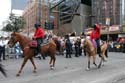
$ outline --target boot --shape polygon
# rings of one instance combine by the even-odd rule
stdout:
[[[99,47],[97,48],[97,52],[99,56],[100,58],[101,56],[101,48]]]

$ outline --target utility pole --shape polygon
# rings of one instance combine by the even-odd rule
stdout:
[[[49,27],[50,29],[50,21],[51,9],[50,10],[51,6],[50,0],[48,0],[49,9],[48,13],[49,11],[48,15],[48,19]]]
[[[106,19],[107,31],[107,41],[109,41],[109,30],[110,22],[109,13],[108,4],[108,0],[105,0],[105,15]]]
[[[28,38],[29,36],[29,11],[28,13],[28,17],[27,21],[28,19],[27,24],[28,25],[27,28],[28,28],[27,33]],[[30,8],[30,2],[32,1],[28,0],[28,12]]]
[[[41,24],[41,11],[42,5],[41,0],[39,0],[38,5],[38,23]]]

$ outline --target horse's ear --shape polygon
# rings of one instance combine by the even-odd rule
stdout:
[[[17,32],[14,31],[13,33],[15,34]]]
[[[14,31],[12,34],[14,35],[18,33]]]

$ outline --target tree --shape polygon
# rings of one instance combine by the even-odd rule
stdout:
[[[10,14],[9,19],[8,18],[7,23],[5,27],[4,26],[2,30],[4,31],[11,32],[11,31],[14,32],[12,31],[16,32],[20,31],[23,27],[24,29],[24,27],[26,23],[23,17],[21,16],[15,16],[14,14]]]

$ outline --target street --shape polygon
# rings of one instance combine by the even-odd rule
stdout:
[[[20,77],[16,77],[16,73],[17,73],[23,61],[23,59],[22,58],[18,59],[9,59],[5,61],[2,62],[2,63],[7,71],[7,73],[8,77],[6,79],[1,73],[0,76],[0,83],[123,83],[124,78],[122,77],[125,77],[125,54],[123,53],[111,52],[110,54],[109,52],[109,57],[105,63],[105,65],[99,69],[95,68],[95,67],[92,63],[92,59],[91,62],[91,70],[87,71],[85,70],[87,66],[87,58],[86,56],[74,57],[74,55],[73,54],[71,60],[70,58],[66,59],[65,56],[56,56],[56,63],[55,68],[54,70],[50,70],[49,65],[49,57],[46,58],[46,60],[40,60],[36,58],[35,57],[35,61],[37,68],[37,73],[33,73],[33,67],[29,60],[27,64],[26,64]],[[97,57],[96,63],[99,64],[99,60],[101,60]],[[122,82],[116,82],[120,80],[121,78],[122,80]]]

